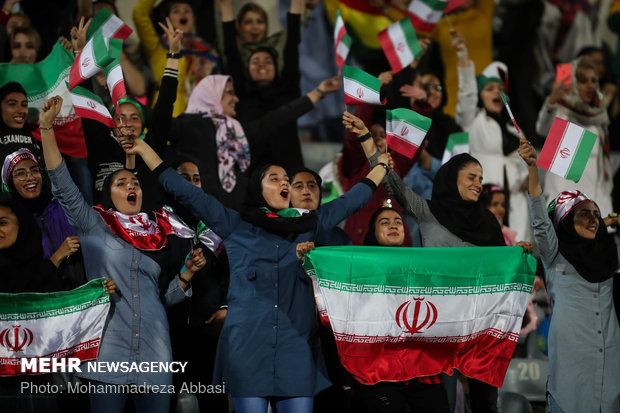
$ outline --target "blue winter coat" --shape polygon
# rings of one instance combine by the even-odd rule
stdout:
[[[230,263],[230,283],[228,293],[228,312],[220,337],[216,358],[215,381],[224,383],[227,390],[235,397],[311,397],[330,385],[318,341],[316,309],[311,281],[305,274],[296,255],[297,243],[316,239],[363,206],[370,200],[374,189],[371,181],[366,180],[354,186],[349,192],[317,210],[318,224],[314,231],[282,238],[243,221],[237,211],[225,207],[213,197],[193,186],[169,167],[160,174],[159,179],[166,191],[172,194],[224,240]]]

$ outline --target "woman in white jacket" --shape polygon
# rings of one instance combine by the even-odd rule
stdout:
[[[555,83],[550,94],[540,110],[536,126],[537,132],[546,137],[556,116],[584,127],[598,136],[597,142],[593,148],[579,183],[572,182],[552,173],[546,173],[543,187],[545,196],[548,202],[554,198],[561,191],[579,189],[590,196],[599,206],[601,214],[605,216],[612,211],[611,197],[612,183],[611,169],[608,154],[609,148],[607,130],[609,122],[607,111],[595,72],[595,66],[589,57],[584,56],[572,63],[572,86],[563,84],[559,82]]]
[[[531,234],[524,183],[527,177],[527,169],[523,165],[517,152],[519,144],[519,134],[512,124],[503,103],[500,93],[504,88],[501,71],[507,77],[507,68],[502,62],[492,62],[476,80],[474,63],[467,56],[467,49],[463,36],[452,30],[452,45],[457,51],[458,59],[459,89],[455,120],[469,134],[470,154],[480,162],[484,171],[484,182],[494,183],[505,188],[509,198],[510,210],[507,215],[510,221],[510,227],[517,232],[517,239],[526,240],[531,239]]]

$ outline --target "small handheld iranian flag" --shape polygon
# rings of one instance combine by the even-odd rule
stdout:
[[[501,386],[516,346],[523,318],[532,290],[536,266],[536,259],[518,247],[409,248],[341,246],[316,248],[306,255],[303,266],[313,283],[317,306],[322,323],[331,326],[343,366],[362,384],[372,384],[382,381],[405,381],[416,377],[429,376],[444,372],[450,374],[453,367],[468,377],[472,377],[497,387]]]
[[[394,73],[398,72],[414,61],[419,56],[422,54],[422,49],[418,41],[416,34],[409,17],[405,18],[392,24],[387,28],[378,34],[378,39]]]
[[[463,153],[469,153],[469,139],[468,132],[457,132],[449,135],[444,153],[442,158],[441,163],[444,164],[454,156]]]
[[[341,71],[343,68],[344,62],[345,62],[351,47],[352,39],[348,34],[339,10],[338,10],[336,14],[334,26],[334,46],[336,62]]]
[[[448,5],[448,1],[436,0],[413,0],[408,7],[408,13],[413,25],[416,30],[427,33],[431,33],[436,25],[442,17],[444,11]]]
[[[69,87],[71,89],[83,81],[93,76],[104,69],[104,67],[110,63],[115,59],[120,57],[120,52],[122,49],[122,40],[105,38],[99,29],[87,43],[84,48],[77,56],[71,68],[69,79]]]
[[[538,160],[537,165],[543,168],[574,182],[579,182],[595,143],[597,139],[597,135],[580,126],[556,117],[553,123]]]
[[[101,100],[97,95],[82,87],[78,86],[73,89],[74,90],[69,91],[76,115],[85,118],[96,120],[112,128],[116,126],[110,113]]]
[[[120,59],[117,58],[109,64],[104,68],[108,89],[115,107],[118,111],[117,105],[119,100],[126,94],[126,89],[122,70],[120,62]]]
[[[345,105],[381,105],[385,104],[385,99],[381,100],[380,95],[380,87],[381,83],[379,79],[367,73],[360,69],[347,65],[343,65],[343,72],[345,100]]]
[[[105,291],[103,277],[70,291],[47,293],[0,294],[0,376],[7,376],[29,373],[22,370],[22,360],[42,357],[49,358],[63,358],[70,357],[89,360],[97,357],[105,322],[110,305],[109,295]]]
[[[419,147],[422,143],[430,127],[432,120],[411,110],[402,108],[391,110],[386,110],[386,130],[387,146],[409,158],[413,158]]]
[[[97,30],[101,29],[104,37],[109,38],[125,39],[132,34],[133,30],[119,18],[111,12],[104,6],[93,18],[87,32],[87,39],[89,39],[95,34]]]

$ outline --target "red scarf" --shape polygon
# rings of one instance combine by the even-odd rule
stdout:
[[[128,243],[141,250],[150,251],[160,250],[166,245],[167,239],[167,235],[172,233],[172,227],[165,214],[160,211],[155,213],[157,222],[151,221],[146,213],[140,213],[136,215],[128,216],[112,209],[106,210],[100,205],[92,207],[100,215],[111,230],[118,236]]]

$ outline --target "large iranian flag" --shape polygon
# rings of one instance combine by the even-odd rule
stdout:
[[[125,39],[132,34],[133,30],[119,18],[111,12],[104,6],[93,18],[87,32],[87,39],[90,39],[100,28],[104,37],[109,38]]]
[[[74,58],[73,54],[65,49],[58,41],[54,46],[50,54],[41,61],[33,64],[14,64],[8,63],[0,64],[0,85],[10,81],[19,82],[27,92],[29,110],[36,115],[28,118],[29,122],[38,123],[38,112],[46,100],[56,95],[65,96],[61,110],[54,122],[55,134],[59,148],[63,153],[73,157],[85,158],[87,153],[80,118],[75,114],[71,100],[66,97],[67,82]],[[31,132],[40,141],[40,131],[36,129]]]
[[[113,39],[104,37],[102,31],[98,30],[86,44],[82,50],[76,57],[71,68],[69,79],[70,89],[76,86],[85,80],[95,75],[101,71],[110,63],[120,56],[122,49],[122,40],[118,39]]]
[[[21,359],[42,357],[51,358],[62,358],[71,357],[89,360],[97,357],[103,329],[109,308],[109,295],[105,293],[102,277],[70,291],[51,293],[0,294],[0,376],[5,376],[21,374]]]
[[[378,34],[379,41],[394,73],[398,72],[413,62],[416,58],[422,54],[422,49],[418,41],[416,34],[409,17],[403,19],[394,23]]]
[[[430,33],[432,32],[435,26],[441,18],[445,9],[448,5],[448,1],[436,0],[413,0],[408,7],[408,13],[415,29],[423,32]]]
[[[497,387],[501,386],[516,345],[522,321],[533,287],[536,260],[519,247],[425,248],[402,248],[343,246],[316,248],[307,255],[303,265],[314,284],[316,302],[322,321],[332,327],[341,361],[345,368],[363,384],[372,384],[382,381],[403,381],[418,377],[434,375],[442,372],[451,374],[452,368],[457,368],[465,376],[475,378]]]
[[[334,26],[334,46],[336,62],[341,71],[343,68],[344,63],[348,55],[351,47],[352,39],[347,33],[345,25],[340,13],[339,9],[336,14]]]
[[[405,156],[413,158],[418,149],[422,143],[430,127],[432,120],[411,110],[402,108],[391,110],[386,110],[386,130],[387,146]]]
[[[385,104],[385,99],[381,100],[380,93],[380,89],[381,83],[379,79],[371,75],[360,69],[347,65],[343,65],[343,78],[345,98],[345,105],[381,105]]]
[[[469,142],[469,137],[468,132],[457,132],[449,135],[447,141],[443,156],[441,162],[443,164],[449,161],[452,157],[462,153],[470,153]]]
[[[595,143],[597,139],[597,135],[578,125],[556,117],[553,123],[538,160],[537,165],[543,168],[574,182],[579,182]]]

